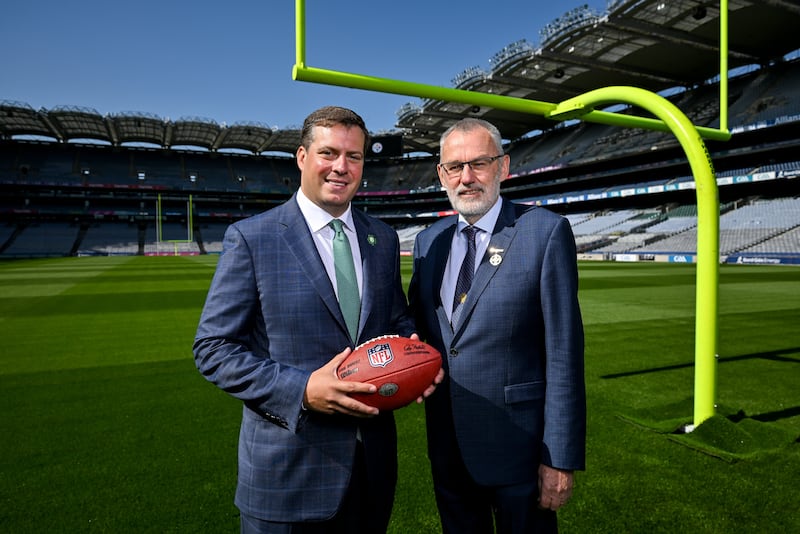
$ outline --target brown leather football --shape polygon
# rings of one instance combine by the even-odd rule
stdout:
[[[405,406],[419,397],[426,388],[432,384],[442,364],[440,353],[433,347],[421,341],[395,335],[388,335],[374,338],[356,347],[340,365],[337,370],[337,374],[340,379],[374,384],[378,391],[373,394],[352,394],[351,396],[366,404],[376,407],[380,410],[392,410]]]

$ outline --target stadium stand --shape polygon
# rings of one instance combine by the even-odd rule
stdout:
[[[410,226],[397,228],[397,232],[400,240],[400,248],[404,251],[412,251],[416,235],[426,227],[423,225],[414,225]]]
[[[800,226],[800,199],[786,199],[757,200],[749,204],[731,210],[720,215],[720,254],[727,255],[753,248],[752,252],[759,252],[758,245],[768,242],[773,246],[792,243],[791,239],[779,238]],[[664,233],[674,230],[669,236],[639,248],[632,248],[626,251],[641,253],[664,253],[695,254],[697,250],[697,240],[696,217],[691,215],[683,217],[671,217],[666,221],[675,221],[672,225],[663,223],[654,226],[648,231]],[[780,253],[796,252],[797,249],[771,250]]]
[[[7,244],[9,244],[15,235],[18,231],[18,226],[14,224],[5,224],[0,227],[0,251],[4,250]]]
[[[15,234],[3,249],[3,254],[12,257],[39,257],[66,256],[70,255],[78,238],[79,230],[78,225],[68,225],[57,222],[32,222],[21,227],[19,232]]]
[[[200,242],[202,242],[207,253],[220,253],[222,250],[223,239],[227,224],[213,223],[208,223],[198,227],[200,238]]]
[[[796,227],[787,231],[741,250],[740,252],[757,255],[786,255],[796,253],[800,248],[800,227]]]
[[[90,225],[81,241],[77,251],[77,255],[134,255],[140,253],[139,238],[139,230],[138,225],[125,222],[98,222]]]
[[[272,129],[255,122],[224,126],[210,119],[186,118],[173,122],[148,114],[102,115],[88,108],[35,109],[21,102],[0,101],[0,258],[90,254],[200,254],[221,252],[223,231],[230,222],[256,214],[286,200],[300,183],[293,155],[299,139],[299,128]],[[396,226],[405,252],[411,250],[415,233],[451,210],[436,176],[438,135],[457,119],[467,115],[489,119],[503,131],[513,166],[502,186],[503,195],[517,202],[545,207],[569,217],[580,250],[611,260],[615,254],[693,254],[696,250],[696,189],[682,149],[671,134],[574,121],[557,123],[541,117],[427,99],[419,105],[407,104],[397,113],[404,155],[368,158],[355,206]],[[720,14],[713,9],[697,20],[689,3],[648,0],[614,0],[602,15],[579,7],[546,27],[540,35],[550,54],[524,40],[510,44],[491,58],[491,70],[468,69],[453,81],[458,88],[556,102],[603,85],[633,85],[661,92],[700,126],[719,127],[718,52],[707,43]],[[720,251],[723,255],[768,255],[800,261],[795,218],[800,190],[800,50],[793,35],[800,22],[800,10],[783,2],[738,1],[731,7],[729,109],[730,142],[706,142],[716,169],[721,204]],[[630,29],[643,24],[652,29],[646,44]],[[788,219],[777,221],[770,216],[789,211]],[[616,105],[618,114],[637,111]],[[771,38],[754,41],[760,30]],[[191,199],[192,219],[185,207]]]

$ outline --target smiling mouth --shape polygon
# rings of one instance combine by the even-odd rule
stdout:
[[[346,187],[350,184],[348,182],[341,180],[332,179],[330,178],[325,179],[326,183],[327,183],[336,187]]]
[[[483,191],[480,189],[465,189],[458,192],[459,197],[460,196],[473,196],[481,193]]]

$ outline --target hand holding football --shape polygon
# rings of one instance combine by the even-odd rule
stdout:
[[[382,410],[392,410],[405,406],[418,398],[433,381],[441,367],[441,354],[431,346],[421,341],[395,335],[377,337],[361,344],[338,366],[337,375],[342,380],[370,383],[376,386],[377,392],[373,394],[352,394],[351,396],[364,403]]]

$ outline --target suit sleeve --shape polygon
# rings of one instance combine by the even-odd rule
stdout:
[[[264,327],[251,250],[246,239],[235,225],[228,228],[224,238],[224,249],[217,266],[200,320],[193,348],[196,366],[205,378],[233,396],[242,400],[251,408],[273,423],[295,431],[300,414],[303,396],[310,372],[284,365],[272,359],[269,353],[269,342]]]
[[[394,290],[393,309],[391,320],[393,326],[393,330],[403,336],[408,337],[412,334],[417,332],[416,326],[408,304],[408,300],[406,294],[403,289],[399,242],[399,239],[395,246],[395,250],[394,254],[395,274],[393,281]]]
[[[585,468],[586,409],[584,368],[584,334],[578,298],[578,277],[575,241],[568,221],[562,218],[554,227],[547,244],[542,271],[542,290],[541,301],[545,332],[547,386],[546,391],[543,449],[543,463],[556,468],[572,470]]]
[[[414,241],[413,252],[413,261],[412,274],[408,289],[408,297],[409,311],[414,322],[417,333],[423,341],[428,337],[424,329],[424,323],[420,315],[420,308],[418,292],[419,284],[419,267],[418,265],[419,243],[418,238]]]

